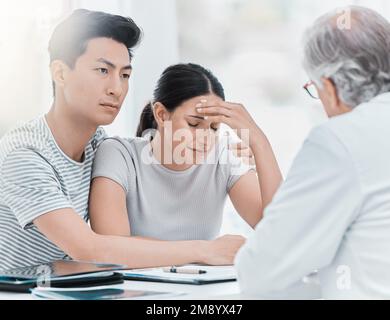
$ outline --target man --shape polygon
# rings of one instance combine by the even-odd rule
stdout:
[[[93,232],[87,223],[88,217],[88,199],[92,164],[97,146],[105,136],[104,131],[98,126],[110,124],[118,114],[128,91],[132,55],[130,50],[139,42],[141,31],[131,19],[109,14],[84,10],[77,10],[56,28],[51,38],[49,48],[51,61],[50,65],[55,94],[53,106],[48,114],[10,132],[0,140],[0,270],[31,265],[64,258],[91,261],[125,264],[135,268],[153,265],[154,256],[149,248],[161,246],[156,254],[164,256],[167,265],[194,262],[217,264],[232,263],[236,252],[243,242],[242,237],[228,236],[211,241],[184,241],[172,243],[148,239],[100,235]],[[131,257],[142,248],[143,253],[149,257],[148,264],[141,265]],[[176,255],[178,247],[187,254]]]
[[[369,9],[352,6],[342,11],[332,12],[320,17],[308,31],[305,38],[304,61],[305,68],[312,81],[305,88],[314,85],[331,120],[312,131],[298,154],[286,179],[265,211],[265,216],[236,257],[236,264],[240,286],[244,294],[267,298],[281,297],[314,270],[318,270],[323,298],[339,299],[390,298],[390,144],[388,140],[390,135],[390,24],[379,14]]]

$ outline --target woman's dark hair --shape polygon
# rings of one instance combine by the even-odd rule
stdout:
[[[56,27],[49,42],[50,63],[56,60],[60,60],[66,63],[69,67],[73,69],[78,58],[85,53],[89,40],[96,38],[109,38],[125,45],[129,52],[130,57],[132,57],[132,48],[137,45],[141,37],[141,30],[131,18],[96,11],[92,11],[84,9],[78,9]]]
[[[172,112],[185,101],[198,96],[210,94],[212,93],[225,100],[224,90],[218,79],[208,70],[199,65],[190,63],[188,64],[179,64],[168,67],[162,74],[154,91],[154,95],[153,100],[146,105],[142,112],[136,134],[137,137],[141,137],[146,130],[151,129],[157,129],[157,124],[155,120],[152,108],[153,103],[158,102],[162,103],[168,111]]]

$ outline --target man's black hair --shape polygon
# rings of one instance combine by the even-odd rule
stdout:
[[[70,68],[74,68],[78,58],[85,53],[88,43],[91,39],[104,37],[112,39],[125,45],[129,52],[130,57],[132,57],[132,48],[137,45],[141,37],[141,30],[131,18],[100,12],[83,9],[79,9],[74,11],[71,15],[57,26],[54,31],[49,43],[50,62],[56,60],[60,60],[66,63]]]

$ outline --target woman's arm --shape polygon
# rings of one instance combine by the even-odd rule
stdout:
[[[283,180],[281,172],[275,156],[271,146],[267,138],[264,134],[261,129],[256,126],[251,132],[252,138],[250,141],[250,147],[253,153],[255,161],[261,193],[261,197],[263,202],[263,209],[268,206]]]
[[[229,192],[229,195],[235,207],[241,216],[253,227],[260,221],[265,207],[269,204],[282,181],[282,176],[271,146],[266,136],[254,121],[243,105],[234,103],[209,101],[207,102],[201,102],[197,111],[203,115],[208,116],[208,119],[219,123],[224,123],[236,130],[237,134],[252,151],[256,166],[257,176],[252,172],[248,173],[239,179]]]
[[[107,256],[100,262],[109,261],[114,262],[118,261],[126,264],[133,268],[188,264],[189,263],[198,263],[214,265],[228,265],[232,264],[236,253],[245,241],[243,237],[239,236],[224,236],[212,241],[164,241],[130,236],[130,228],[126,205],[126,195],[124,189],[117,183],[112,180],[105,178],[99,177],[92,180],[89,209],[92,230],[100,237],[94,237],[99,241],[98,245],[99,251],[106,252]],[[120,253],[112,251],[112,246],[119,248],[120,246],[123,253],[122,257],[117,255]]]
[[[236,210],[243,219],[253,228],[255,227],[260,220],[262,216],[262,206],[261,193],[257,176],[255,171],[250,171],[242,176],[238,180],[229,191],[229,196]]]
[[[131,236],[130,224],[129,223],[126,202],[126,196],[125,191],[121,185],[108,178],[102,177],[93,178],[90,195],[89,208],[90,221],[92,230],[98,234],[105,235]],[[142,239],[146,239],[158,241],[159,240],[142,237],[137,237],[132,238]],[[111,202],[107,200],[111,198]]]
[[[98,177],[92,180],[89,203],[89,212],[91,227],[97,234],[106,235],[129,236],[131,235],[126,203],[126,193],[122,186],[110,179],[103,177]]]

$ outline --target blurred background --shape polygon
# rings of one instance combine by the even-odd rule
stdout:
[[[327,119],[319,103],[311,98],[303,91],[302,86],[308,80],[301,66],[301,47],[303,32],[318,16],[331,9],[349,4],[363,5],[378,11],[390,19],[390,2],[386,0],[345,1],[339,0],[141,0],[1,0],[0,5],[0,89],[0,137],[8,130],[48,111],[52,102],[51,81],[49,71],[48,41],[55,25],[75,9],[84,8],[103,11],[132,17],[144,32],[143,40],[135,51],[134,68],[130,91],[120,114],[114,124],[106,128],[110,135],[133,136],[143,107],[152,96],[153,89],[160,74],[167,66],[180,62],[194,62],[209,68],[220,80],[224,86],[227,100],[243,103],[269,138],[282,170],[285,175],[310,128]],[[236,214],[228,200],[222,233],[247,233],[251,230]]]

